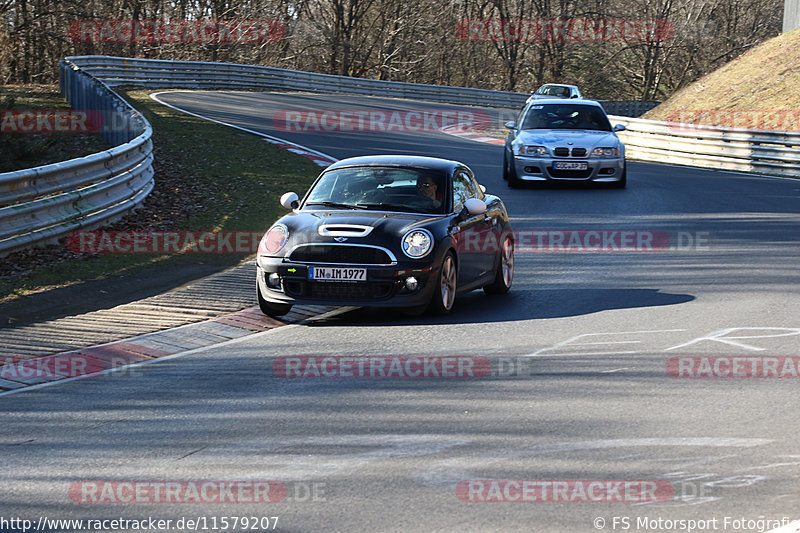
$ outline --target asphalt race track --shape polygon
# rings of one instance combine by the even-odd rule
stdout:
[[[357,310],[282,328],[126,371],[0,397],[4,418],[0,441],[0,495],[5,515],[33,519],[201,519],[210,532],[226,517],[278,517],[278,532],[498,531],[579,532],[602,531],[688,531],[691,519],[696,531],[758,531],[800,518],[800,415],[798,408],[800,345],[800,181],[633,162],[628,163],[628,189],[559,188],[510,190],[501,179],[502,148],[432,131],[283,131],[272,123],[275,112],[310,110],[442,111],[453,106],[374,98],[299,94],[175,92],[161,95],[162,101],[195,113],[298,143],[338,158],[379,153],[421,154],[459,160],[469,165],[489,192],[502,196],[526,247],[517,251],[514,285],[509,296],[489,297],[478,291],[461,298],[449,317],[405,317],[387,311]],[[275,361],[324,356],[371,357],[370,362],[442,356],[492,369],[474,376],[355,379],[342,371],[335,377],[282,377]],[[211,482],[211,492],[232,481],[242,481],[232,492],[193,498],[186,487]],[[656,236],[657,246],[636,246],[640,235]],[[271,482],[269,504],[252,496]],[[624,232],[634,247],[616,248]],[[173,494],[157,488],[173,482]],[[227,530],[251,530],[242,523]],[[587,246],[590,231],[600,236]]]

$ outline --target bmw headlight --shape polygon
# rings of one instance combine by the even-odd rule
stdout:
[[[543,146],[518,145],[516,149],[517,155],[523,155],[533,157],[540,157],[549,155],[547,148]]]
[[[411,258],[416,259],[424,257],[432,250],[434,241],[433,236],[428,230],[422,229],[415,229],[406,233],[402,240],[402,249],[405,255]]]
[[[259,244],[258,251],[258,255],[273,255],[278,253],[287,243],[289,235],[289,231],[287,227],[282,224],[276,224],[267,231],[262,238]]]
[[[591,154],[592,157],[620,157],[620,152],[619,148],[613,147],[615,148],[607,147],[598,147],[593,150]]]

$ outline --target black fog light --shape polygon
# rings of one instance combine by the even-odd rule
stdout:
[[[524,169],[525,173],[532,174],[536,174],[541,173],[541,169],[539,167],[529,166],[525,166]]]
[[[405,282],[405,286],[408,291],[415,291],[418,287],[419,286],[418,281],[414,276],[406,278]]]

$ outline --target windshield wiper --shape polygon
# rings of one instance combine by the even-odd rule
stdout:
[[[339,208],[350,209],[366,209],[365,207],[361,207],[361,204],[357,205],[341,203],[329,201],[322,201],[318,202],[310,202],[305,204],[305,206],[310,206],[321,205],[327,207]]]
[[[372,203],[366,204],[362,203],[357,205],[364,208],[374,208],[395,210],[427,214],[431,214],[427,211],[405,205],[388,203]]]

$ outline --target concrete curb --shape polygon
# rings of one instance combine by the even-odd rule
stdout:
[[[353,307],[336,308],[317,306],[296,306],[288,320],[279,320],[263,315],[256,306],[211,319],[153,333],[149,333],[87,348],[82,348],[39,358],[20,359],[19,363],[31,363],[24,368],[26,372],[19,372],[20,367],[12,365],[7,361],[2,368],[2,378],[0,386],[11,390],[0,392],[0,396],[16,393],[58,383],[93,377],[169,357],[174,357],[292,324],[300,324],[312,319],[351,311]],[[59,367],[72,368],[71,360],[81,361],[79,372],[53,370]],[[56,358],[60,365],[43,365],[36,362]],[[84,364],[87,360],[91,361],[91,365]]]

